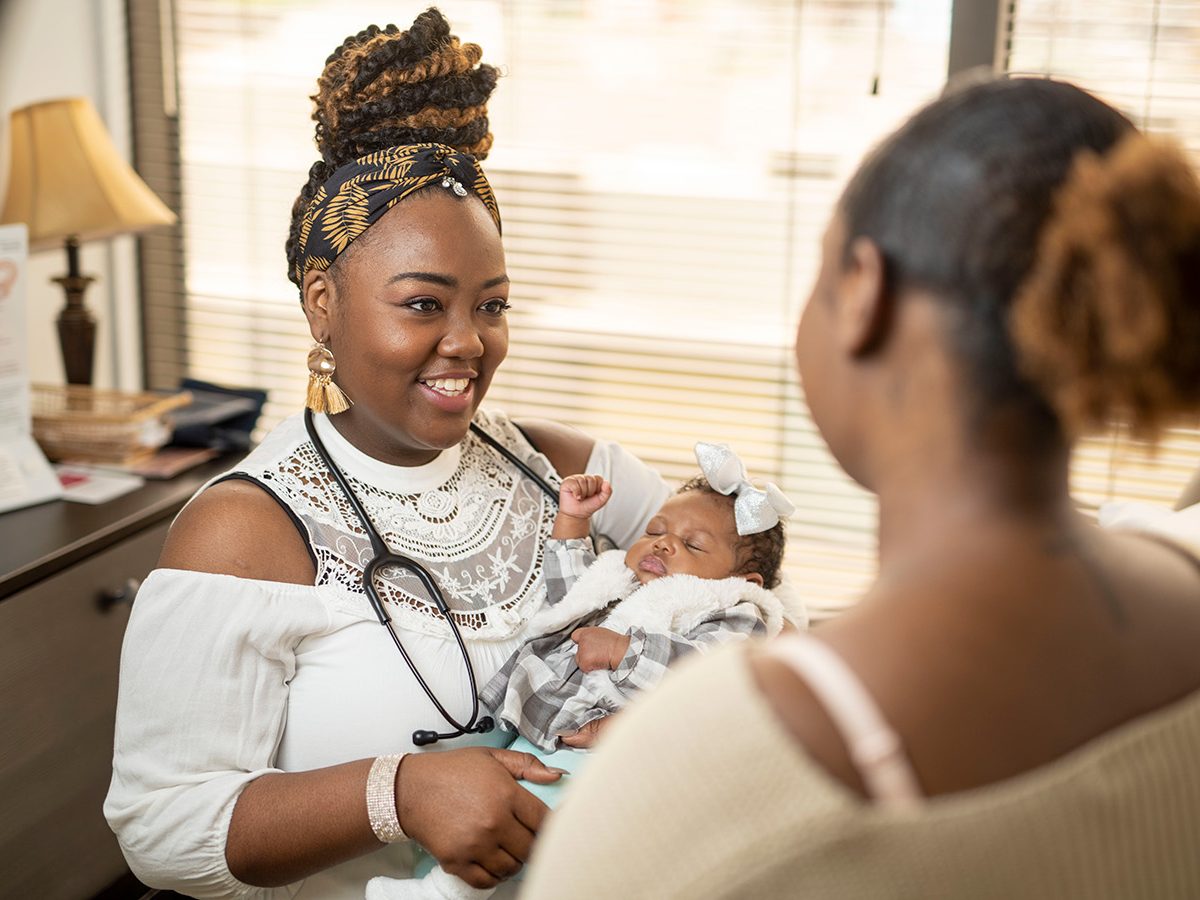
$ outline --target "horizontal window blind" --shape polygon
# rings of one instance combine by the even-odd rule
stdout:
[[[498,142],[486,166],[502,206],[513,295],[512,348],[488,399],[517,416],[548,416],[622,442],[675,480],[693,473],[692,444],[699,439],[729,441],[757,476],[779,482],[800,506],[790,528],[788,571],[821,616],[849,603],[873,574],[874,503],[838,470],[804,412],[790,348],[795,322],[815,273],[820,233],[844,178],[869,145],[940,88],[945,67],[950,1],[788,0],[606,3],[472,0],[449,9],[457,34],[480,43],[505,74],[489,108]],[[425,4],[361,2],[346,10],[331,0],[176,0],[138,5],[173,12],[175,42],[161,64],[177,62],[185,291],[153,294],[147,314],[147,367],[155,386],[167,386],[181,368],[196,377],[269,389],[265,428],[301,406],[308,333],[294,289],[284,275],[283,247],[290,205],[315,155],[308,97],[325,58],[341,38],[370,22],[406,24]],[[1175,134],[1200,157],[1200,4],[1151,0],[1027,0],[1009,5],[1007,68],[1074,79],[1123,108],[1148,130]],[[1200,460],[1200,431],[1177,428],[1153,457],[1118,432],[1083,444],[1073,466],[1073,489],[1085,508],[1119,497],[1171,502]],[[138,33],[133,52],[149,52],[163,24],[152,19]],[[150,261],[150,273],[172,278],[178,263]]]
[[[1012,5],[1007,65],[1012,72],[1055,76],[1074,81],[1121,109],[1145,131],[1173,136],[1185,146],[1196,163],[1200,165],[1200,10],[1195,0],[1023,0]],[[1109,500],[1137,499],[1172,504],[1200,465],[1200,423],[1191,422],[1172,430],[1154,453],[1117,429],[1109,436],[1084,442],[1077,451],[1072,470],[1074,494],[1083,506],[1092,508]]]
[[[446,8],[457,35],[478,42],[505,74],[489,107],[497,142],[486,165],[502,209],[513,303],[510,353],[487,399],[515,415],[550,417],[621,442],[674,480],[695,473],[692,445],[698,440],[727,441],[742,455],[755,477],[779,482],[800,507],[791,524],[788,571],[819,616],[849,603],[874,572],[874,504],[837,469],[804,412],[791,351],[794,325],[815,273],[820,235],[843,179],[868,146],[939,89],[945,76],[950,1],[790,0],[659,2],[540,0],[471,0]],[[301,407],[309,338],[282,256],[290,206],[314,157],[309,100],[325,58],[339,41],[370,22],[407,24],[426,3],[175,0],[187,289],[184,303],[185,347],[161,347],[166,356],[184,355],[194,377],[269,388],[268,426]]]

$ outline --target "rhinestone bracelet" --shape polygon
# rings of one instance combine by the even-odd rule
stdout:
[[[380,842],[389,844],[407,839],[399,821],[396,808],[396,776],[401,761],[406,754],[395,754],[378,757],[374,760],[367,779],[366,796],[368,815],[372,830]]]

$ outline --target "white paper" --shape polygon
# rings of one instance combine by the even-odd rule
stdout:
[[[0,512],[61,497],[62,491],[58,479],[32,437],[31,396],[27,356],[24,308],[27,247],[27,231],[23,224],[0,226]]]
[[[144,479],[136,475],[91,467],[60,464],[54,467],[63,488],[63,500],[91,504],[100,504],[140,488],[144,483]]]

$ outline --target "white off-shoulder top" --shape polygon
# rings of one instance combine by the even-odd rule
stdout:
[[[311,546],[317,569],[316,585],[304,586],[177,570],[155,570],[138,592],[122,652],[113,777],[104,810],[133,871],[146,884],[199,897],[268,897],[361,898],[369,876],[411,872],[411,847],[398,843],[283,889],[266,890],[242,884],[228,871],[223,850],[235,802],[245,784],[267,772],[306,770],[414,748],[410,740],[414,729],[445,729],[445,722],[419,687],[373,612],[359,585],[370,546],[313,452],[300,415],[284,421],[236,470],[269,490],[289,511]],[[317,416],[318,432],[390,546],[422,561],[438,579],[463,633],[479,684],[484,684],[523,641],[525,625],[543,602],[542,550],[555,510],[539,489],[473,435],[424,467],[395,467],[367,457],[343,439],[323,416]],[[387,573],[381,592],[407,650],[442,703],[462,721],[470,714],[470,693],[460,653],[440,616],[429,615],[429,600],[407,574]],[[597,441],[586,469],[614,483],[614,498],[594,520],[597,530],[624,546],[640,534],[669,492],[659,476],[615,443]],[[505,415],[480,411],[476,422],[554,484],[558,475]],[[448,742],[452,747],[499,742],[495,732]]]

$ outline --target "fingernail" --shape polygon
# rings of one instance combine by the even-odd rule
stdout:
[[[570,771],[561,768],[553,767],[546,767],[551,772],[562,775],[567,775],[571,774]]]

